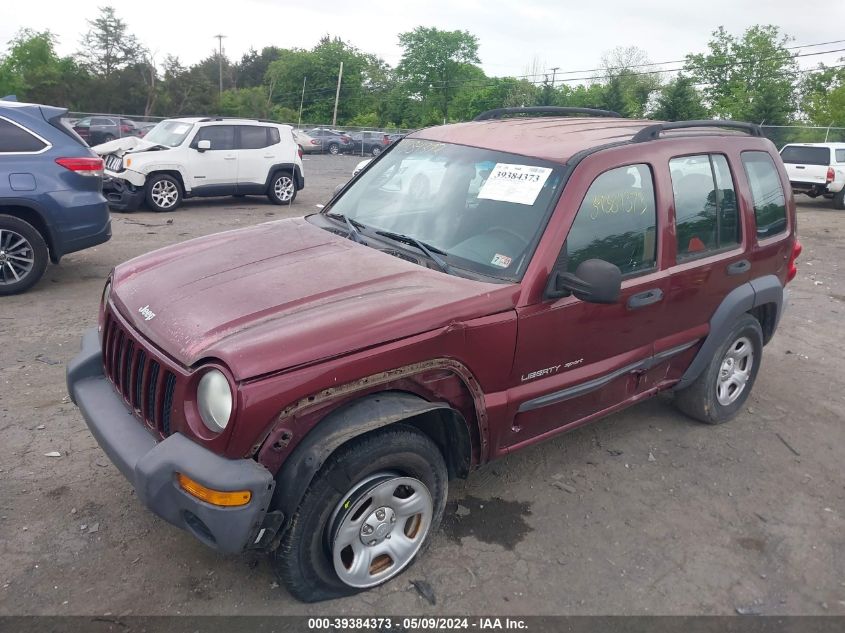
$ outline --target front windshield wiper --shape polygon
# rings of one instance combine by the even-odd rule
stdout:
[[[451,266],[437,254],[446,255],[446,252],[436,247],[427,244],[411,236],[382,230],[378,230],[375,234],[414,246],[424,253],[428,257],[439,267],[441,271],[451,275],[452,271]]]
[[[349,218],[343,214],[337,213],[326,213],[325,215],[328,217],[339,220],[344,221],[349,231],[349,235],[355,242],[366,245],[366,241],[360,231],[361,228],[365,228],[365,225],[355,220]]]

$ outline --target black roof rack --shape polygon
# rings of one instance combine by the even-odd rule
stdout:
[[[523,114],[534,115],[555,115],[557,116],[575,114],[581,114],[595,116],[623,118],[619,113],[612,111],[592,108],[572,107],[536,106],[528,107],[514,107],[493,109],[482,113],[475,117],[472,121],[479,121],[499,119],[509,115],[519,115]]]
[[[632,137],[631,142],[636,143],[657,140],[662,132],[681,129],[707,127],[708,128],[722,128],[739,130],[747,132],[751,136],[763,137],[764,136],[759,125],[750,123],[727,120],[691,120],[683,121],[654,124],[643,128]]]
[[[239,120],[244,121],[252,121],[266,123],[278,123],[272,120],[266,119],[259,119],[248,117],[222,116],[218,116],[216,117],[206,117],[199,120],[199,122],[226,121],[228,120],[235,121]]]

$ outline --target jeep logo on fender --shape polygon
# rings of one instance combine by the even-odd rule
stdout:
[[[148,304],[146,306],[139,308],[138,312],[145,318],[145,321],[149,321],[153,319],[156,315],[150,308]]]

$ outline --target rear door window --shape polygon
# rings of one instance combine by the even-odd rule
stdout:
[[[260,126],[239,126],[240,138],[239,149],[258,149],[266,147],[271,143],[269,143],[268,132],[269,128]]]
[[[736,246],[741,240],[741,228],[735,190],[726,158],[719,154],[678,157],[669,161],[675,206],[675,218],[678,261],[703,256],[713,252]]]
[[[566,240],[567,271],[574,273],[580,263],[589,259],[601,259],[617,265],[624,275],[632,276],[654,269],[656,262],[656,211],[653,180],[650,168],[643,163],[613,169],[602,174],[593,181],[580,207]]]
[[[8,120],[0,118],[0,153],[39,153],[47,147],[47,143],[37,137],[22,127]]]
[[[794,145],[790,145],[783,148],[781,152],[781,157],[784,163],[794,164],[815,165],[829,165],[831,157],[830,149],[826,147],[815,147]]]
[[[742,161],[751,189],[757,228],[756,230],[758,238],[769,237],[785,231],[787,227],[787,221],[785,197],[778,172],[772,159],[767,152],[753,151],[742,152]]]

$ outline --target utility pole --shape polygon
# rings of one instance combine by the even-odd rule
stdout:
[[[218,39],[218,52],[219,74],[219,92],[222,96],[223,88],[223,56],[222,41],[226,36],[222,34],[217,35],[213,36]]]
[[[333,118],[332,125],[334,128],[336,125],[337,113],[339,97],[343,68],[343,63],[341,60],[340,64],[337,84]]]
[[[299,112],[298,125],[302,126],[301,125],[302,113],[304,98],[304,94],[307,78],[305,75],[303,79],[303,84]]]
[[[554,68],[549,69],[553,71],[552,82],[552,88],[554,88],[555,84],[555,79],[556,71],[559,70],[560,67],[552,67]]]

